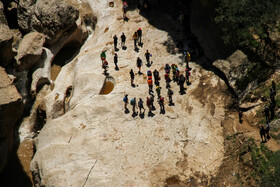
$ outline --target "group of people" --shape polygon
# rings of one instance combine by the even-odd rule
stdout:
[[[164,77],[166,84],[167,94],[169,101],[169,107],[174,105],[172,97],[174,93],[171,89],[170,83],[173,81],[177,83],[180,87],[180,93],[184,95],[186,88],[184,87],[184,83],[190,85],[189,78],[191,74],[190,71],[189,62],[191,59],[189,52],[184,52],[183,59],[186,64],[185,70],[180,72],[176,63],[171,65],[167,64],[164,67]],[[153,85],[155,85],[155,91],[157,95],[157,101],[159,105],[161,114],[165,114],[165,110],[164,103],[165,105],[165,100],[161,93],[162,87],[160,86],[160,82],[161,78],[158,70],[154,68],[154,71],[148,70],[147,73],[147,82],[149,90],[149,95],[146,99],[146,105],[149,111],[147,115],[153,115],[152,111],[156,110],[154,103],[155,98],[154,94]],[[135,96],[129,101],[127,93],[123,98],[125,113],[129,112],[128,108],[128,104],[132,105],[133,116],[139,115],[136,110],[138,107],[140,116],[144,116],[145,111],[144,102],[141,97],[137,100]],[[138,46],[143,46],[142,39],[142,30],[140,27],[133,35],[134,44],[135,52],[139,50]],[[118,64],[118,54],[116,53],[119,49],[118,48],[118,39],[117,35],[113,35],[114,51],[115,51],[114,58],[115,69],[119,71]],[[104,70],[104,74],[107,74],[108,64],[106,57],[106,52],[102,51],[100,55],[102,63],[102,67]],[[152,54],[146,49],[145,56],[146,62],[146,66],[149,67],[154,63],[151,60]],[[136,60],[136,65],[138,69],[138,74],[142,75],[141,69],[143,65],[143,62],[139,56]],[[124,33],[120,36],[121,42],[121,46],[123,50],[126,50],[125,41],[126,43],[126,37]],[[129,73],[131,80],[131,86],[135,88],[134,80],[135,74],[132,68]],[[126,14],[128,6],[125,1],[123,5],[124,18],[126,18]],[[172,73],[172,79],[171,76],[171,71]]]
[[[269,126],[272,119],[273,121],[275,113],[274,111],[276,104],[275,95],[276,97],[276,84],[274,80],[272,78],[271,82],[270,95],[270,99],[269,104],[265,105],[264,112],[266,120],[266,125],[261,125],[260,130],[260,134],[262,141],[263,142],[268,141],[270,139],[269,132]]]

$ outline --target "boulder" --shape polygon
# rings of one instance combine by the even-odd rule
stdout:
[[[18,52],[17,56],[15,57],[17,62],[17,70],[20,71],[27,70],[33,66],[40,58],[41,54],[42,56],[44,42],[45,42],[45,36],[37,32],[32,32],[26,35],[25,35],[19,45]]]
[[[12,82],[9,78],[4,69],[0,67],[0,172],[5,166],[7,164],[9,160],[9,156],[12,148],[14,136],[14,127],[16,122],[20,117],[23,111],[23,107],[22,98],[13,84],[12,86]]]
[[[19,4],[18,13],[18,23],[20,28],[25,32],[36,31],[44,34],[48,37],[46,43],[50,45],[54,44],[58,39],[65,35],[65,32],[72,30],[70,29],[76,26],[75,23],[79,16],[79,12],[71,6],[60,0],[39,0],[30,2],[30,1],[21,0]]]
[[[0,62],[0,66],[5,67],[9,65],[9,64],[12,60],[14,56],[12,50],[13,35],[12,32],[7,25],[7,22],[3,12],[4,7],[3,6],[2,2],[0,2],[0,41],[0,57],[1,61]]]
[[[232,54],[232,55],[227,58],[227,60],[218,60],[214,62],[213,61],[213,65],[220,69],[225,76],[229,84],[233,89],[234,91],[239,97],[240,98],[244,97],[245,94],[254,87],[255,83],[256,82],[249,83],[248,85],[240,86],[243,82],[242,80],[246,79],[247,75],[248,77],[248,72],[250,63],[247,57],[242,51],[238,50]]]

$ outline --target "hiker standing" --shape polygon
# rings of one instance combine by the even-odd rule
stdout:
[[[145,113],[145,109],[143,105],[143,100],[140,98],[138,102],[138,106],[140,114],[142,114],[142,109],[143,109]]]
[[[270,122],[268,122],[267,121],[265,130],[266,136],[266,140],[269,140],[270,138],[269,132],[270,128],[269,130]]]
[[[127,93],[123,99],[124,103],[124,106],[125,110],[128,110],[127,106],[128,102],[128,95]]]
[[[167,93],[169,100],[169,105],[170,107],[173,103],[172,97],[173,93],[173,91],[169,88],[168,87],[168,92]]]
[[[117,53],[115,53],[114,58],[115,69],[118,70],[119,69],[117,64],[118,62],[118,57]]]
[[[182,75],[180,75],[179,78],[180,92],[182,94],[186,93],[185,92],[184,83],[185,81],[185,77]]]
[[[272,89],[274,88],[270,88],[270,98],[271,102],[275,104],[276,103],[275,100],[275,96],[276,94],[274,90]]]
[[[100,55],[101,60],[105,60],[106,59],[106,55],[105,51],[102,51]]]
[[[152,93],[150,97],[150,101],[152,109],[153,110],[155,110],[155,107],[153,103],[154,103],[154,95]]]
[[[164,110],[165,112],[164,103],[164,97],[163,97],[159,95],[158,102],[160,106],[160,108],[161,114]]]
[[[269,114],[269,109],[267,105],[264,110],[265,116],[266,118],[266,122],[270,121]]]
[[[133,100],[132,98],[130,103],[132,106],[133,110],[133,114],[132,115],[136,114],[135,107],[136,109],[136,99],[134,96]]]
[[[132,69],[131,68],[130,74],[131,82],[131,86],[135,85],[134,84],[133,81],[134,83],[134,73]]]
[[[169,64],[166,64],[164,70],[165,70],[165,74],[166,73],[169,75],[171,67],[170,68]]]
[[[142,31],[140,27],[137,31],[139,39],[138,37],[138,44],[141,45],[142,43]]]
[[[126,35],[125,37],[124,33],[122,33],[121,38],[121,46],[122,48],[125,47]]]
[[[275,103],[271,102],[270,103],[269,107],[270,111],[270,116],[271,114],[270,119],[271,120],[275,119],[274,118],[274,113]]]
[[[137,63],[137,68],[139,69],[138,74],[141,74],[141,71],[142,61],[139,56],[137,59],[136,65]]]
[[[116,52],[117,48],[118,38],[115,34],[113,38],[114,40],[114,48]]]
[[[148,78],[151,77],[152,79],[152,73],[149,69],[147,72],[147,76]]]
[[[138,33],[136,31],[133,35],[134,45],[135,50],[138,49],[137,46],[138,37]]]
[[[170,84],[171,80],[169,76],[170,75],[166,73],[165,75],[166,87],[166,88],[170,88]]]
[[[178,85],[179,84],[179,80],[180,72],[178,69],[179,68],[176,68],[175,77],[175,83],[176,81]]]
[[[149,87],[149,92],[152,92],[153,88],[153,82],[151,76],[149,76],[147,82],[147,83]]]
[[[274,79],[271,80],[272,86],[272,88],[276,94],[276,84],[274,80]]]
[[[261,125],[260,132],[260,134],[262,142],[266,141],[265,140],[265,134],[266,132],[263,125]]]
[[[123,4],[123,19],[127,19],[126,15],[128,7],[128,5],[126,1],[124,1]]]
[[[190,74],[191,74],[188,68],[185,69],[185,74],[186,84],[188,85],[190,83],[189,80]]]
[[[102,62],[102,67],[104,70],[104,74],[106,74],[107,73],[108,63],[106,59],[103,59]]]
[[[148,108],[149,108],[149,113],[153,112],[152,111],[151,98],[147,97],[146,103]]]
[[[159,99],[161,91],[161,87],[160,86],[156,86],[156,91]]]
[[[147,65],[148,66],[152,65],[150,63],[150,57],[151,55],[148,50],[146,50],[145,57],[146,57]]]
[[[185,56],[186,68],[189,69],[191,69],[189,67],[189,63],[191,59],[191,56],[189,52],[187,52]]]
[[[160,79],[159,72],[155,69],[153,72],[155,85],[158,86],[159,86],[160,82],[159,83]]]
[[[176,64],[172,64],[171,67],[173,75],[173,81],[175,81],[176,72],[177,66]]]

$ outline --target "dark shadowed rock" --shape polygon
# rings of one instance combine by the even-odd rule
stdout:
[[[17,56],[15,57],[17,62],[17,70],[20,71],[27,70],[33,66],[40,58],[41,54],[42,56],[44,41],[45,43],[45,39],[44,35],[37,32],[32,32],[26,35],[25,35],[19,45],[18,52]]]
[[[0,172],[5,166],[8,162],[13,143],[14,130],[14,126],[16,122],[20,117],[23,111],[23,107],[22,98],[18,92],[14,85],[12,85],[12,81],[9,78],[4,69],[0,67]]]

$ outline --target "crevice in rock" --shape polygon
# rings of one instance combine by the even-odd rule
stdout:
[[[48,86],[50,83],[50,81],[46,78],[40,78],[37,83],[36,88],[36,94],[38,94],[43,87],[47,84]]]
[[[63,66],[70,62],[79,52],[82,45],[80,43],[73,41],[75,42],[71,42],[63,46],[62,48],[57,54],[54,59],[52,63],[51,70],[51,80],[54,81],[55,81]]]
[[[35,124],[33,128],[33,132],[37,133],[42,129],[46,122],[46,110],[39,106],[36,111],[36,117]]]
[[[73,87],[71,86],[69,86],[66,91],[65,93],[64,100],[64,105],[63,109],[64,115],[69,109],[69,104],[73,94]]]
[[[104,81],[104,83],[101,89],[99,94],[102,95],[106,95],[112,92],[114,88],[115,84],[115,79],[113,77],[109,76],[107,76]]]

